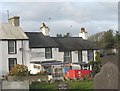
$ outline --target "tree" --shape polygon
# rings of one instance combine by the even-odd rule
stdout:
[[[92,65],[93,75],[94,77],[99,71],[100,73],[101,63],[100,57],[100,53],[101,52],[97,51],[94,53],[96,54],[95,58],[95,62],[94,60],[89,62],[88,64]]]
[[[59,37],[62,37],[62,34],[58,34],[55,36]]]
[[[71,34],[69,33],[67,33],[63,35],[62,34],[58,34],[55,36],[60,37],[71,37]]]
[[[115,44],[115,48],[119,48],[118,47],[120,44],[120,31],[116,31],[116,33],[114,39]]]
[[[67,32],[63,37],[71,37],[71,34]]]
[[[97,51],[94,53],[96,54],[95,59],[97,62],[100,62],[100,53],[101,52]]]
[[[113,31],[114,30],[110,29],[109,30],[105,32],[103,37],[101,41],[103,42],[103,46],[102,44],[103,48],[107,49],[115,47],[114,46],[114,40]]]

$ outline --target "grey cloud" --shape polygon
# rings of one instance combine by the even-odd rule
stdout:
[[[70,32],[74,35],[78,35],[79,31],[81,27],[85,27],[89,33],[89,34],[93,34],[100,31],[104,31],[105,29],[110,27],[113,26],[115,27],[117,24],[118,16],[117,12],[118,8],[117,7],[117,3],[104,2],[100,3],[94,2],[87,3],[89,2],[80,3],[82,2],[73,3],[75,2],[67,3],[45,2],[34,2],[32,3],[7,3],[3,4],[3,7],[5,7],[5,9],[3,9],[4,14],[3,20],[5,20],[5,17],[7,17],[5,14],[6,11],[4,11],[6,9],[10,10],[10,16],[19,15],[21,18],[21,25],[24,29],[26,31],[39,31],[39,29],[40,25],[43,21],[47,23],[47,24],[51,29],[51,33],[52,35],[56,35],[58,33],[63,33]],[[72,27],[69,26],[72,25]],[[50,16],[50,20],[49,18]]]

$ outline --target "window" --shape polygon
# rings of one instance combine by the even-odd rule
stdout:
[[[72,62],[72,59],[71,52],[64,52],[64,62]]]
[[[45,58],[48,59],[52,58],[52,48],[45,48]]]
[[[15,54],[16,52],[16,41],[12,40],[8,41],[8,53],[11,54]]]
[[[78,51],[78,62],[82,62],[82,51]]]
[[[40,66],[36,65],[33,65],[33,68],[38,69],[40,69]]]
[[[88,50],[88,61],[93,61],[94,57],[94,55],[93,50]]]
[[[17,63],[17,59],[15,58],[9,58],[9,72],[13,66],[14,67]]]

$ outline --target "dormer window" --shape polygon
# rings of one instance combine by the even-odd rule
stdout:
[[[16,54],[16,41],[14,40],[9,40],[8,43],[8,53],[11,54]]]

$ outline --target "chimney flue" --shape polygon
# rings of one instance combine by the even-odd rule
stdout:
[[[15,17],[12,17],[8,19],[9,23],[10,23],[14,26],[19,26],[20,25],[19,22],[19,18],[21,17],[17,16],[13,16]]]
[[[79,35],[79,37],[81,37],[86,40],[87,38],[87,33],[85,29],[86,28],[81,28]]]
[[[40,28],[40,32],[42,32],[45,36],[49,36],[49,34],[50,30],[48,26],[45,25],[45,23],[42,23],[42,26]]]

